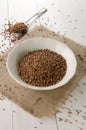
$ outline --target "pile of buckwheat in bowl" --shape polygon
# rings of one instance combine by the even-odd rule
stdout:
[[[66,73],[67,67],[66,60],[59,54],[48,49],[39,49],[41,50],[37,50],[30,52],[23,57],[23,58],[19,60],[18,67],[18,71],[19,75],[23,81],[31,85],[35,86],[39,86],[39,87],[43,86],[45,87],[53,85],[57,83],[62,80],[62,79]]]
[[[29,88],[33,90],[50,90],[55,89],[62,86],[68,82],[74,75],[76,71],[77,63],[75,56],[71,49],[68,46],[61,42],[50,38],[35,37],[37,38],[33,38],[22,41],[20,44],[15,45],[15,46],[9,53],[7,59],[6,65],[9,75],[18,83],[23,87],[25,87]],[[13,59],[13,63],[12,61]]]

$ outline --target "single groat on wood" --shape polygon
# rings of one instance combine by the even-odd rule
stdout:
[[[56,84],[58,82],[63,78],[66,73],[67,67],[66,60],[61,55],[47,49],[40,49],[42,50],[37,50],[30,52],[21,59],[18,64],[19,65],[18,67],[18,71],[20,76],[22,80],[29,84],[33,85],[34,86],[44,86],[44,87]]]

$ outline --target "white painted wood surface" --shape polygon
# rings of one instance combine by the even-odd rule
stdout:
[[[70,130],[68,129],[73,130],[86,130],[86,85],[84,85],[84,82],[86,82],[86,76],[82,81],[82,83],[80,83],[79,87],[74,90],[71,94],[69,98],[66,102],[60,109],[61,113],[60,111],[57,115],[56,113],[58,125],[60,129],[61,130]]]
[[[12,104],[9,100],[5,98],[1,95],[0,96],[0,130],[13,130],[13,126],[12,119],[13,121],[12,117],[13,119],[12,114]]]
[[[13,107],[14,111],[15,111],[13,115],[14,119],[13,117],[13,122],[14,130],[29,130],[27,129],[34,130],[34,129],[41,130],[53,130],[51,129],[57,130],[57,128],[56,119],[54,115],[52,118],[48,119],[49,118],[39,119],[35,117],[34,117],[28,113],[24,111],[20,108],[14,104]]]
[[[86,20],[86,1],[84,0],[46,0],[0,0],[0,30],[2,27],[1,25],[5,23],[6,22],[6,18],[14,18],[11,20],[21,21],[25,21],[40,9],[45,6],[48,10],[49,11],[45,14],[32,25],[30,26],[33,27],[36,23],[37,25],[42,24],[50,29],[60,33],[61,34],[65,35],[69,38],[76,41],[81,44],[86,45],[86,30],[85,26]],[[86,130],[86,107],[82,107],[86,105],[86,87],[83,82],[86,82],[86,78],[84,78],[81,83],[79,88],[73,91],[72,95],[61,108],[61,109],[58,114],[55,115],[51,118],[38,119],[36,118],[24,111],[13,103],[11,102],[7,99],[0,96],[0,130],[29,130],[27,129],[33,130],[35,129],[40,130],[68,130]],[[0,37],[0,47],[2,43],[3,44],[2,40],[3,40],[1,36]],[[78,115],[77,108],[81,108]],[[6,47],[1,47],[0,50],[4,49]],[[70,112],[71,116],[68,115],[68,112]],[[8,41],[5,41],[7,45],[8,45]]]
[[[48,12],[42,17],[40,21],[41,23],[42,24],[46,26],[50,29],[56,31],[54,32],[58,32],[63,35],[64,35],[73,40],[84,45],[85,44],[86,46],[86,31],[85,27],[86,19],[86,1],[84,0],[46,0],[48,1],[44,0],[37,0],[38,9],[43,8],[41,7],[45,7],[48,8]]]

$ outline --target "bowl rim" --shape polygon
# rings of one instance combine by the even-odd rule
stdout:
[[[6,66],[9,74],[12,78],[14,80],[23,87],[25,87],[29,88],[33,90],[50,90],[58,88],[63,86],[69,82],[73,77],[75,74],[77,66],[77,62],[74,52],[70,49],[72,48],[70,48],[63,42],[61,42],[55,39],[51,38],[37,37],[33,38],[30,38],[22,41],[14,46],[8,54],[6,62]],[[42,87],[30,85],[31,84],[25,83],[22,79],[23,82],[22,83],[18,80],[16,78],[11,72],[9,68],[9,59],[13,51],[18,47],[25,43],[26,41],[31,40],[40,39],[38,38],[47,39],[51,39],[59,42],[67,48],[69,49],[73,56],[75,60],[75,64],[76,62],[75,67],[75,71],[74,72],[68,81],[66,81],[63,85],[57,86],[58,83],[54,84],[55,85],[45,86],[47,87],[43,86],[45,87],[42,86]]]

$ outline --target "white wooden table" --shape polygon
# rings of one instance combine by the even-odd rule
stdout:
[[[39,19],[37,21],[34,25],[38,24],[36,25],[42,24],[50,29],[60,33],[61,34],[66,34],[64,35],[81,44],[86,46],[86,0],[0,0],[0,30],[2,27],[1,25],[5,23],[8,18],[12,19],[12,18],[17,20],[15,21],[25,21],[40,9],[44,7],[48,9],[48,12],[45,14]],[[83,89],[77,89],[72,93],[73,97],[70,97],[63,106],[63,108],[62,113],[55,114],[52,118],[37,119],[17,106],[12,102],[7,99],[1,96],[0,97],[0,130],[35,130],[33,129],[42,130],[86,130],[86,87],[84,83],[86,79],[86,77],[84,78],[81,85]],[[81,115],[79,115],[74,111],[78,108],[82,109]],[[68,108],[68,110],[71,110],[72,115],[70,116],[67,115],[67,109],[64,108]],[[0,46],[3,44],[2,38],[0,35]],[[0,50],[1,50],[6,47],[0,47]],[[6,44],[8,44],[8,41],[6,41]]]

